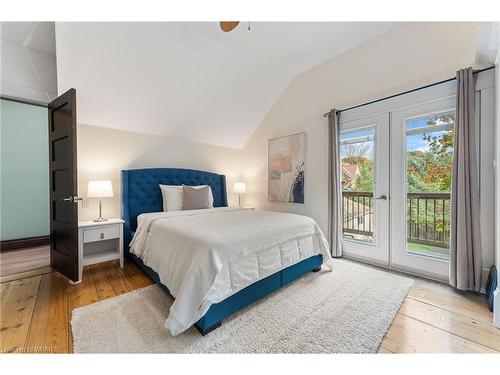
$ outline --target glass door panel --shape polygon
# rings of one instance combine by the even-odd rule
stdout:
[[[393,234],[391,238],[391,265],[397,268],[405,269],[416,273],[447,280],[449,271],[450,209],[451,175],[453,152],[453,134],[455,114],[453,97],[402,109],[391,113],[391,222]]]
[[[406,134],[406,182],[407,236],[406,251],[413,254],[449,260],[451,172],[452,168],[454,127],[455,111],[448,111],[405,120]]]
[[[346,256],[388,265],[389,259],[389,203],[388,199],[389,191],[389,114],[382,114],[344,122],[340,121],[340,148],[342,195],[343,252]]]
[[[373,194],[375,185],[374,181],[374,153],[375,127],[365,129],[348,131],[341,133],[340,140],[340,147],[342,188],[343,238],[348,239],[373,243],[373,231],[375,227],[373,212]]]

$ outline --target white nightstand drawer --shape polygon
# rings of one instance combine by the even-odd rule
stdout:
[[[120,230],[119,226],[109,226],[105,227],[88,229],[83,230],[83,242],[86,243],[118,238],[120,237]]]

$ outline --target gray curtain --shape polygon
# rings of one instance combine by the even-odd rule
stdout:
[[[342,230],[342,216],[341,211],[342,205],[340,165],[339,138],[338,112],[334,109],[330,111],[328,118],[328,137],[329,145],[328,168],[328,206],[329,210],[328,219],[328,234],[331,253],[333,257],[340,257],[342,254],[342,246],[341,242]]]
[[[482,264],[481,257],[480,218],[478,168],[476,153],[476,137],[474,107],[474,79],[472,67],[457,72],[457,82],[456,113],[454,139],[454,154],[452,174],[451,213],[450,269],[450,284],[460,290],[466,290],[479,291],[481,284],[481,272]]]

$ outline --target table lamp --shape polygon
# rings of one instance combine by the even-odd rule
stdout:
[[[241,207],[241,194],[245,194],[246,192],[246,184],[243,182],[235,182],[233,185],[233,192],[238,194],[239,200],[239,207]]]
[[[102,198],[113,197],[113,192],[112,185],[111,181],[107,180],[95,180],[93,181],[89,181],[88,186],[88,197],[93,198],[99,198],[99,218],[92,220],[95,222],[101,222],[108,220],[102,217]]]

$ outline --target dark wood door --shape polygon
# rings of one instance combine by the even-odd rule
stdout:
[[[50,210],[51,216],[50,220],[51,248],[50,254],[51,260],[51,267],[74,282],[78,282],[78,212],[77,181],[76,104],[76,89],[71,89],[49,104],[49,132],[50,172]]]

